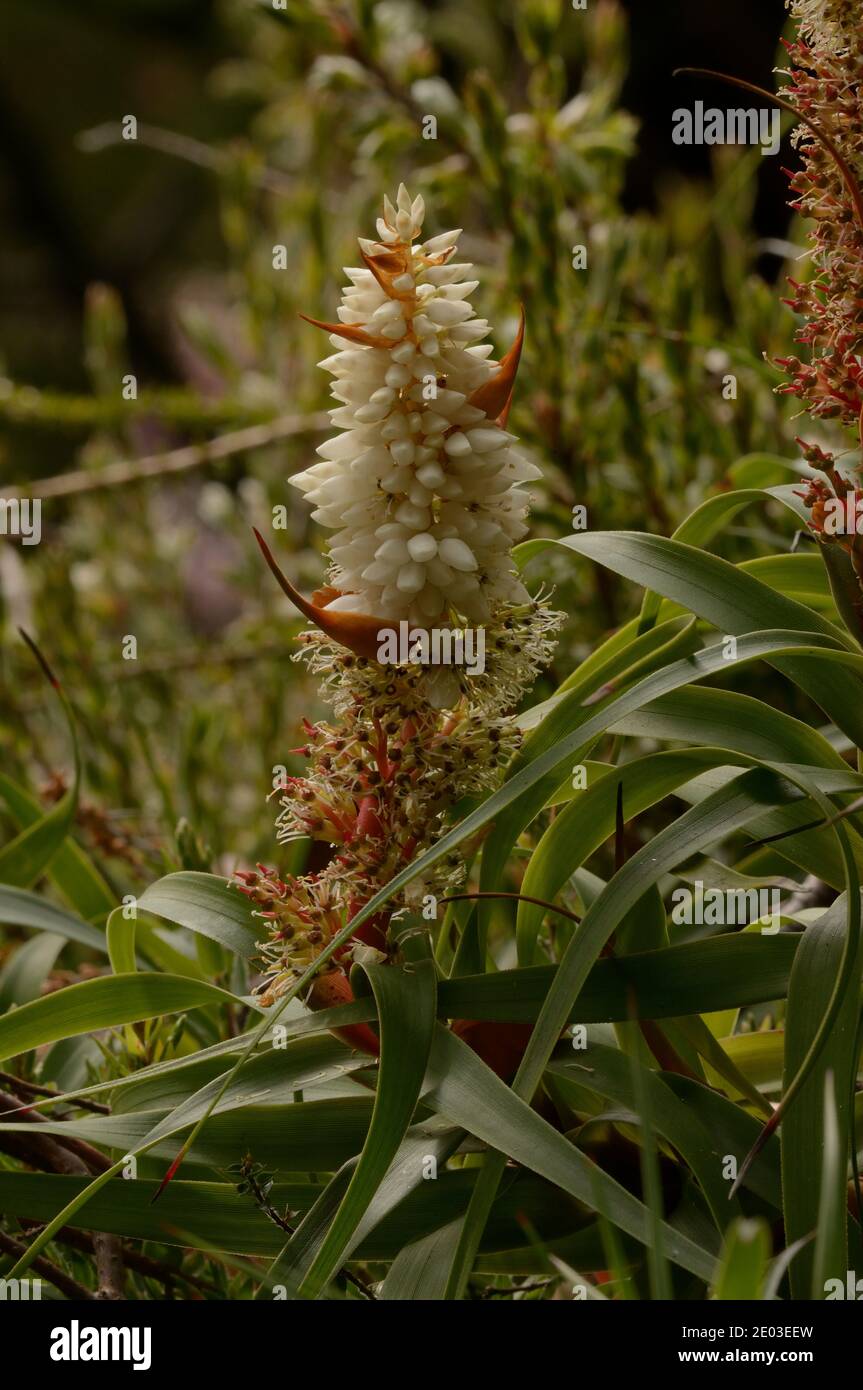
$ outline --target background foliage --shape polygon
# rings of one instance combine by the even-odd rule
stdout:
[[[37,1229],[53,1269],[91,1290],[106,1281],[133,1297],[267,1296],[266,1272],[292,1296],[402,1297],[562,1297],[577,1282],[597,1297],[805,1297],[860,1252],[846,1190],[856,1072],[860,840],[853,818],[758,849],[757,841],[826,816],[859,791],[860,653],[843,633],[815,547],[791,542],[806,520],[790,485],[801,473],[793,417],[769,360],[789,347],[794,322],[777,289],[800,253],[802,229],[786,223],[780,175],[756,150],[675,151],[669,141],[673,60],[715,63],[735,24],[701,30],[658,7],[651,26],[608,0],[574,16],[554,0],[518,4],[286,3],[224,0],[218,5],[72,5],[52,10],[64,102],[44,101],[53,73],[5,72],[0,121],[13,130],[2,187],[10,218],[0,411],[2,487],[43,498],[43,544],[2,547],[1,882],[0,1052],[14,1081],[66,1092],[64,1106],[46,1105],[40,1165],[26,1123],[4,1117],[0,1196],[9,1266]],[[433,210],[432,232],[457,224],[481,273],[480,304],[507,344],[523,302],[529,327],[512,424],[544,471],[521,561],[530,583],[551,582],[570,617],[554,664],[522,718],[531,738],[504,788],[450,833],[458,839],[491,824],[475,883],[555,901],[583,919],[580,927],[525,903],[452,909],[431,960],[409,932],[401,968],[369,971],[353,1017],[380,1020],[380,1073],[290,1003],[284,1050],[261,1046],[231,1080],[228,1071],[263,1021],[250,1000],[254,927],[223,877],[255,859],[298,869],[304,847],[275,856],[269,790],[317,696],[290,658],[295,628],[250,542],[326,428],[319,338],[297,315],[330,316],[355,239],[402,176]],[[781,883],[791,895],[779,937],[669,927],[670,888],[699,876],[724,887]],[[436,1018],[539,1022],[512,1091],[495,1078]],[[280,555],[299,585],[318,582],[321,537],[294,504]],[[731,1203],[721,1160],[745,1154],[796,1075],[793,1106]],[[76,805],[69,726],[16,627],[34,633],[68,693],[84,770]],[[750,76],[767,84],[784,13],[777,4],[749,32]],[[9,48],[21,52],[45,19],[8,5]],[[82,1231],[78,1245],[51,1237],[93,1176],[104,1183],[66,1224]],[[156,1206],[149,1199],[182,1140],[189,1157]],[[566,1022],[590,1026],[589,1064],[559,1035]],[[134,941],[114,909],[127,894],[144,895]],[[139,1150],[137,1182],[104,1179],[116,1159]],[[573,504],[587,506],[590,529],[567,539]],[[439,1161],[438,1182],[416,1182],[418,1155]],[[573,798],[569,769],[584,760],[590,789]],[[120,117],[138,116],[136,144],[119,139]],[[437,113],[437,139],[421,139],[426,113]],[[573,246],[587,247],[588,270],[573,269]],[[122,399],[127,372],[138,379],[137,401]],[[740,637],[736,661],[721,652],[726,634]]]

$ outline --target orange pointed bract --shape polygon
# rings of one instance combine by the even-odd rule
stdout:
[[[407,272],[410,268],[407,255],[388,252],[372,255],[360,248],[360,253],[364,263],[388,297],[404,302],[413,302],[415,290],[411,289],[400,291],[394,290],[392,280]]]
[[[262,536],[255,527],[254,534],[267,564],[282,590],[300,612],[311,622],[341,645],[366,658],[376,660],[379,647],[379,632],[385,621],[372,615],[329,611],[327,605],[340,595],[341,591],[330,586],[315,592],[312,601],[308,600],[293,586],[280,569]]]
[[[484,411],[489,418],[493,420],[503,428],[507,422],[511,405],[515,381],[523,345],[525,328],[525,315],[521,305],[519,330],[511,347],[501,359],[497,373],[468,397],[468,404]]]
[[[300,317],[310,324],[330,333],[365,346],[390,349],[394,344],[382,336],[368,333],[362,326],[321,321],[301,313]]]

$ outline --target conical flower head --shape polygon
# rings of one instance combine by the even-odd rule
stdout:
[[[499,364],[491,362],[488,321],[476,317],[470,298],[477,285],[470,265],[455,261],[458,230],[418,242],[424,219],[423,198],[412,199],[402,184],[395,205],[386,198],[376,240],[360,240],[362,266],[345,270],[349,280],[335,323],[312,322],[330,331],[335,353],[320,364],[333,375],[332,394],[340,404],[330,414],[340,432],[317,450],[323,460],[290,480],[314,506],[313,518],[332,531],[330,586],[322,603],[331,622],[340,613],[425,626],[454,618],[485,623],[499,605],[524,602],[528,597],[514,571],[511,546],[524,535],[529,499],[521,485],[540,475],[537,468],[518,454],[505,423],[523,335]]]

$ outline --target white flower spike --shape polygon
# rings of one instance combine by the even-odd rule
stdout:
[[[386,198],[376,241],[359,240],[363,266],[349,269],[336,324],[309,320],[330,332],[335,352],[320,364],[333,375],[332,393],[338,403],[330,417],[341,432],[318,449],[322,460],[290,480],[314,507],[313,518],[334,532],[328,590],[315,618],[326,612],[330,634],[337,636],[338,616],[428,625],[456,618],[486,623],[498,607],[528,600],[511,560],[511,546],[525,534],[529,499],[521,486],[539,476],[539,470],[516,451],[514,437],[504,428],[521,346],[523,327],[512,350],[497,364],[488,361],[488,323],[476,318],[469,297],[479,282],[469,278],[472,266],[453,262],[459,231],[451,231],[416,244],[423,225],[424,203],[400,186],[395,205]]]
[[[322,460],[292,480],[313,505],[315,519],[332,530],[329,582],[308,601],[282,574],[262,537],[256,533],[266,561],[284,591],[312,624],[296,654],[321,681],[320,693],[336,720],[303,721],[304,743],[292,751],[308,761],[304,775],[285,777],[277,822],[278,841],[314,840],[316,865],[299,877],[261,868],[236,874],[237,885],[257,906],[269,932],[259,946],[267,977],[265,1001],[280,997],[369,898],[442,834],[451,806],[496,786],[522,737],[514,712],[551,656],[564,615],[550,610],[544,595],[529,596],[515,573],[511,545],[524,534],[527,496],[520,486],[539,472],[515,452],[506,424],[524,329],[499,363],[489,363],[488,324],[473,317],[471,266],[453,262],[458,231],[419,243],[425,207],[401,186],[395,204],[385,199],[378,241],[360,241],[363,267],[350,269],[337,324],[320,323],[337,349],[322,365],[334,376],[332,421],[341,431],[318,450]],[[352,998],[345,967],[371,950],[375,959],[386,951],[390,911],[417,904],[462,880],[465,864],[454,850],[359,928],[348,950],[335,954],[308,996],[313,1008]],[[375,1053],[378,1038],[357,1024],[350,1044]]]

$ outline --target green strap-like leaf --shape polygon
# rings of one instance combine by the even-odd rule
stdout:
[[[828,1071],[834,1077],[834,1101],[844,1190],[845,1156],[848,1152],[850,1115],[846,1099],[851,1093],[856,1059],[855,1048],[859,1003],[859,988],[849,989],[820,1057],[781,1128],[781,1144],[786,1240],[790,1244],[817,1229],[821,1188],[835,1180],[825,1150],[825,1088]],[[803,937],[790,980],[785,1029],[785,1087],[798,1072],[821,1023],[836,982],[846,940],[847,899],[843,896],[816,922],[810,924]],[[831,1230],[823,1232],[821,1249],[829,1249],[831,1267],[823,1278],[839,1275],[844,1281],[846,1268],[846,1216],[843,1202],[839,1211],[833,1210]],[[815,1259],[811,1245],[801,1252],[789,1273],[794,1298],[824,1297],[823,1286],[817,1295],[812,1288]],[[853,974],[858,983],[862,969],[859,951]]]
[[[249,958],[255,955],[257,932],[248,899],[235,889],[227,886],[224,879],[212,874],[190,871],[179,871],[162,878],[147,888],[138,901],[139,909],[183,926],[221,944],[237,954]]]
[[[738,1104],[704,1085],[686,1076],[666,1074],[665,1079],[667,1086],[678,1095],[692,1115],[698,1118],[711,1137],[718,1151],[741,1162],[756,1140],[761,1128],[761,1123]],[[779,1141],[774,1135],[752,1164],[745,1182],[746,1187],[778,1211],[782,1205]],[[765,1035],[745,1035],[756,1039]],[[782,938],[771,938],[776,943]]]
[[[26,1004],[0,1018],[0,1059],[5,1059],[59,1039],[214,1003],[245,1004],[238,997],[209,983],[182,977],[141,972],[137,974],[100,977],[72,985]]]
[[[70,836],[59,846],[47,867],[48,876],[69,905],[87,922],[101,920],[115,907],[115,895],[91,859]],[[5,801],[10,814],[20,830],[27,829],[41,820],[44,813],[41,804],[31,793],[0,773],[0,795]]]
[[[566,702],[552,712],[531,740],[530,758],[501,788],[376,893],[352,920],[353,931],[381,909],[392,896],[452,850],[491,821],[497,822],[483,852],[484,865],[500,826],[506,822],[498,868],[507,861],[514,840],[558,785],[561,767],[583,752],[597,737],[624,716],[679,687],[760,658],[778,661],[780,654],[794,652],[828,663],[829,674],[822,682],[827,689],[843,675],[858,680],[857,671],[863,673],[863,658],[831,645],[826,636],[812,637],[799,632],[771,631],[739,637],[736,657],[730,658],[721,643],[647,677],[591,714],[582,708],[559,718]],[[337,949],[336,938],[329,949]],[[537,746],[533,740],[542,736]]]
[[[262,1163],[282,1172],[304,1171],[331,1172],[361,1150],[369,1129],[373,1100],[368,1093],[291,1104],[282,1091],[281,1100],[271,1105],[264,1093],[256,1101],[246,1092],[212,1114],[189,1150],[190,1162],[214,1170],[214,1177],[249,1151]],[[49,1120],[40,1125],[40,1133],[81,1140],[124,1155],[148,1153],[162,1162],[175,1156],[177,1136],[189,1127],[177,1123],[170,1112],[155,1125],[153,1112],[141,1111],[112,1115],[86,1116],[71,1120]],[[28,1132],[27,1122],[5,1117],[0,1123],[0,1133]]]
[[[0,1169],[0,1209],[7,1215],[48,1222],[58,1210],[70,1210],[68,1224],[76,1229],[105,1231],[135,1240],[152,1240],[175,1247],[193,1247],[275,1259],[284,1243],[284,1233],[256,1207],[252,1199],[227,1182],[174,1180],[154,1205],[152,1198],[158,1186],[157,1180],[116,1178],[103,1184],[85,1205],[79,1202],[89,1185],[87,1178]],[[576,1234],[579,1219],[572,1201],[545,1181],[526,1174],[500,1194],[487,1229],[482,1258],[483,1268],[505,1271],[520,1264],[532,1268],[532,1253],[517,1245],[521,1238],[519,1218],[525,1218],[564,1248],[573,1241],[572,1259],[582,1259],[588,1268],[597,1268],[602,1257],[593,1225]],[[404,1247],[464,1214],[478,1170],[448,1171],[442,1168],[436,1181],[421,1181],[386,1213],[356,1248],[356,1259],[392,1261]],[[321,1185],[305,1181],[276,1182],[269,1195],[275,1209],[308,1212],[320,1195]],[[263,1285],[260,1298],[270,1297],[273,1291]]]
[[[425,1102],[496,1149],[543,1176],[592,1209],[599,1209],[608,1219],[646,1245],[649,1239],[649,1214],[642,1203],[584,1155],[489,1070],[476,1054],[456,1035],[438,1025],[427,1074],[431,1089],[423,1095]],[[668,1257],[705,1280],[711,1278],[714,1262],[712,1253],[663,1223],[663,1237]],[[499,1155],[489,1154],[481,1178]]]
[[[394,1260],[383,1286],[380,1297],[386,1301],[438,1301],[444,1298],[448,1273],[458,1241],[461,1221],[453,1221],[402,1249]]]
[[[715,766],[721,766],[741,757],[724,749],[700,748],[680,751],[665,751],[632,760],[578,793],[556,817],[539,841],[531,856],[521,889],[522,895],[551,901],[577,868],[581,867],[614,831],[618,795],[621,788],[626,819],[631,819],[675,790],[684,782]],[[545,909],[523,900],[518,907],[517,943],[520,963],[532,965],[536,952],[536,942]]]
[[[112,970],[116,974],[135,972],[137,966],[135,949],[136,935],[136,921],[134,917],[126,917],[124,907],[117,907],[109,915],[106,925],[106,937]]]
[[[770,1232],[766,1221],[751,1219],[737,1219],[728,1231],[720,1258],[713,1293],[714,1298],[721,1301],[756,1301],[760,1299],[766,1278],[771,1248]]]
[[[568,1021],[582,1023],[627,1021],[634,1003],[638,1017],[648,1019],[676,1018],[686,1012],[707,1013],[785,998],[799,934],[769,936],[738,934],[705,939],[616,959],[600,959],[592,967]],[[555,966],[542,966],[446,980],[438,985],[438,1017],[532,1023],[537,1018],[557,971]],[[107,1080],[66,1094],[66,1102],[111,1091],[118,1097],[129,1090],[165,1087],[177,1086],[172,1104],[194,1101],[185,1078],[213,1067],[213,1081],[248,1043],[248,1037],[230,1038],[192,1055],[152,1064],[128,1076]],[[285,1019],[281,1036],[289,1049],[289,1038],[326,1034],[326,1030],[376,1018],[373,1001],[360,1000],[348,1005]],[[258,1056],[270,1056],[271,1045],[267,1040],[245,1066],[255,1068]],[[45,1108],[54,1102],[36,1102],[37,1108]],[[274,1048],[273,1056],[285,1057],[280,1048]]]
[[[690,545],[662,537],[631,532],[597,532],[567,537],[559,544],[601,564],[624,577],[657,590],[713,624],[719,631],[740,636],[758,628],[779,628],[820,633],[851,648],[851,640],[845,632],[810,609],[773,590],[731,564]],[[826,683],[809,656],[778,656],[773,663],[808,693],[858,746],[863,746],[863,706],[860,677],[854,670],[834,670]]]
[[[31,887],[48,868],[72,827],[78,804],[82,771],[77,731],[69,702],[62,690],[51,679],[65,718],[73,750],[74,772],[72,784],[59,801],[40,817],[33,820],[10,842],[0,849],[0,882],[22,888]]]
[[[706,1013],[784,998],[792,963],[800,938],[796,933],[768,937],[739,933],[700,940],[622,957],[597,960],[591,968],[566,1021],[572,1023],[622,1022],[630,1018],[633,1008],[640,1019],[676,1018],[689,1013]],[[443,981],[439,987],[439,1013],[444,1017],[515,1022],[535,1022],[557,974],[557,966],[539,966]]]
[[[847,1151],[843,1132],[848,1126],[841,1123],[836,1091],[836,1079],[832,1069],[827,1069],[824,1079],[820,1184],[811,1296],[815,1300],[825,1298],[829,1280],[838,1280],[841,1288],[845,1279],[848,1261],[847,1220]]]
[[[766,805],[799,799],[803,794],[768,770],[755,769],[739,776],[661,832],[624,864],[586,913],[566,951],[531,1036],[512,1087],[521,1098],[532,1097],[589,970],[624,914],[637,902],[645,890],[679,862],[704,849],[755,818]],[[451,1277],[450,1292],[453,1297],[462,1297],[475,1255],[483,1220],[489,1211],[502,1170],[502,1160],[496,1156],[489,1160],[475,1191]]]
[[[35,893],[5,885],[0,885],[0,921],[7,925],[31,928],[62,936],[104,954],[108,950],[104,933],[66,910],[55,905]]]
[[[60,952],[66,944],[64,936],[42,933],[14,950],[0,973],[0,1010],[5,1010],[14,1005],[19,1006],[39,996],[46,976],[53,968]]]
[[[321,1243],[301,1281],[298,1297],[314,1299],[320,1295],[341,1265],[361,1219],[395,1157],[413,1116],[426,1070],[435,1022],[435,969],[432,961],[424,960],[399,967],[372,965],[364,968],[377,1004],[381,1043],[381,1061],[373,1115],[367,1139],[343,1197]],[[290,1273],[291,1261],[289,1245],[287,1267]]]
[[[736,1206],[728,1201],[729,1185],[721,1176],[722,1156],[701,1123],[667,1085],[665,1077],[645,1067],[634,1057],[629,1057],[619,1050],[594,1043],[583,1051],[573,1052],[571,1057],[556,1056],[547,1069],[547,1073],[619,1103],[639,1113],[633,1075],[637,1067],[641,1075],[642,1086],[649,1089],[651,1113],[656,1131],[679,1151],[700,1183],[718,1230],[723,1231]]]

